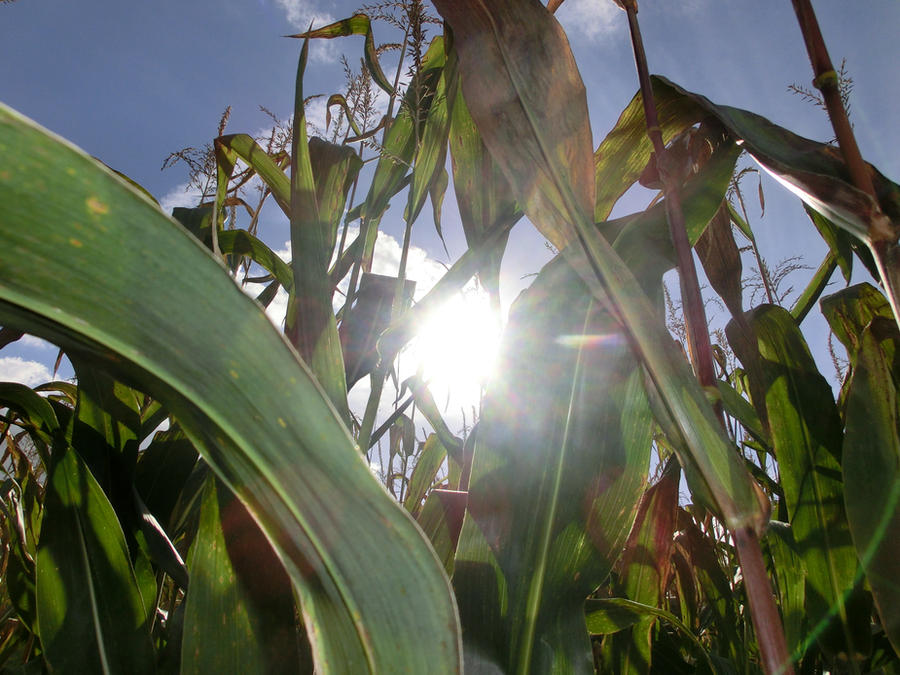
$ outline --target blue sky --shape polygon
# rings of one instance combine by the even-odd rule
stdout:
[[[182,194],[187,173],[181,168],[159,171],[164,159],[172,151],[210,141],[224,107],[233,106],[228,131],[254,133],[267,124],[259,104],[287,119],[292,106],[294,72],[301,42],[281,36],[354,13],[357,3],[322,0],[159,0],[145,3],[104,0],[18,0],[0,7],[0,100],[135,179],[168,205],[190,198]],[[824,113],[786,91],[790,83],[807,85],[813,77],[789,0],[642,0],[639,13],[651,70],[717,102],[750,109],[800,134],[825,141],[832,136]],[[900,179],[900,87],[898,81],[900,5],[896,0],[818,0],[814,3],[833,61],[844,59],[853,78],[852,117],[863,155],[889,177]],[[623,13],[609,0],[567,0],[556,15],[567,30],[587,88],[596,146],[638,88]],[[826,251],[796,199],[765,178],[766,216],[760,221],[758,207],[751,207],[751,218],[764,253],[774,262],[787,255],[804,255],[809,266],[816,267]],[[306,93],[330,94],[342,90],[341,49],[355,63],[362,51],[361,37],[313,45],[305,86]],[[536,271],[548,257],[540,237],[524,223],[515,229],[504,268],[504,301],[507,305],[526,282],[521,276]],[[426,277],[464,251],[461,231],[449,205],[444,227],[451,259],[446,256],[426,217],[413,233]],[[0,378],[12,377],[23,362],[52,363],[55,354],[35,343],[20,343],[0,354]],[[809,318],[812,347],[827,373],[822,322]],[[260,231],[273,247],[282,247],[288,236],[283,223],[273,221]],[[384,220],[386,234],[401,236],[402,199]],[[389,30],[376,26],[376,41],[392,40]],[[391,73],[396,64],[385,58],[384,69]],[[805,279],[799,273],[794,285],[801,289]],[[321,105],[310,114],[321,117]]]

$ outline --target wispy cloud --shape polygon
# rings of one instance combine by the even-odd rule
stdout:
[[[310,0],[276,0],[276,5],[284,11],[285,17],[292,27],[300,31],[305,31],[311,26],[318,28],[335,22],[337,19]],[[338,46],[331,40],[324,40],[320,39],[311,41],[309,56],[310,61],[314,63],[335,63],[341,55]]]
[[[623,17],[622,11],[610,0],[566,0],[556,13],[556,17],[570,35],[583,37],[594,40],[621,29],[619,22]]]
[[[46,365],[36,361],[25,360],[19,357],[0,357],[0,380],[5,381],[18,382],[31,387],[47,382],[51,379],[51,374]]]

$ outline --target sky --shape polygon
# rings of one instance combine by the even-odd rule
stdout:
[[[165,158],[173,151],[210,142],[224,108],[232,106],[228,132],[257,133],[269,122],[258,106],[264,106],[282,119],[290,118],[299,41],[282,37],[350,15],[360,7],[354,2],[320,0],[161,0],[141,3],[107,0],[20,0],[0,6],[0,100],[142,184],[167,207],[192,204],[185,167],[160,170]],[[812,75],[790,0],[641,0],[639,16],[651,70],[716,102],[749,109],[802,135],[824,141],[833,137],[825,113],[787,91],[790,83],[809,86]],[[863,156],[890,178],[900,180],[900,87],[898,81],[900,5],[896,0],[816,0],[814,4],[833,62],[845,61],[854,82],[851,115]],[[624,14],[609,0],[566,0],[556,15],[567,32],[588,93],[595,148],[638,88]],[[773,262],[799,254],[811,268],[817,267],[827,251],[795,198],[764,176],[765,216],[751,199],[750,217],[764,256]],[[414,258],[409,277],[419,277],[418,297],[465,248],[450,189],[444,215],[446,253],[426,213],[413,230]],[[307,116],[324,128],[324,97],[343,90],[342,52],[355,64],[362,54],[362,37],[312,43],[304,93],[325,95],[311,105]],[[539,234],[525,221],[514,229],[501,277],[504,309],[551,256]],[[0,379],[15,379],[33,385],[49,379],[57,351],[36,339],[25,339],[0,352]],[[382,272],[396,271],[397,242],[402,236],[402,198],[385,216],[377,264]],[[812,315],[803,326],[823,373],[831,374],[824,320]],[[275,249],[286,249],[287,224],[273,216],[261,225],[260,234]],[[634,194],[613,215],[643,208],[647,195]],[[396,39],[385,25],[375,25],[376,42]],[[388,74],[397,67],[390,54],[381,63]],[[799,292],[807,280],[800,272],[792,281]]]

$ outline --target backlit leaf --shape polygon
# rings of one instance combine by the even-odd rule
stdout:
[[[204,247],[151,203],[78,151],[5,108],[0,108],[0,150],[13,160],[0,175],[0,248],[10,253],[0,269],[0,322],[58,341],[68,351],[87,354],[123,379],[165,403],[215,470],[250,509],[279,553],[300,597],[317,669],[322,673],[457,670],[460,651],[456,610],[448,581],[422,533],[377,482],[305,364],[299,361],[253,300],[246,297]],[[382,570],[377,584],[372,585],[371,570]]]

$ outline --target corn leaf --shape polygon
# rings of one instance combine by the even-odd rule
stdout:
[[[253,301],[245,296],[203,246],[148,201],[80,152],[4,107],[0,111],[0,149],[12,161],[0,174],[0,244],[9,257],[0,271],[0,322],[53,340],[105,366],[119,377],[165,403],[218,474],[248,507],[278,551],[300,598],[317,668],[321,672],[457,671],[460,651],[456,612],[448,580],[426,541],[407,514],[379,486],[306,365],[300,362]],[[377,585],[371,584],[371,569],[383,570]]]
[[[190,587],[186,595],[181,664],[182,672],[206,673],[221,672],[260,673],[309,671],[311,665],[302,670],[300,666],[293,597],[288,577],[267,541],[240,502],[210,475],[204,490],[198,530],[189,554]]]
[[[453,29],[465,99],[486,147],[504,172],[517,199],[532,222],[564,254],[600,302],[611,303],[626,325],[628,338],[646,364],[656,386],[690,453],[680,460],[697,466],[688,481],[704,483],[693,487],[712,495],[728,526],[761,528],[767,516],[750,478],[715,417],[710,406],[631,271],[594,227],[594,165],[585,91],[563,30],[540,2],[504,0],[487,4],[483,0],[439,1],[434,4]]]
[[[306,39],[313,38],[321,38],[330,39],[355,35],[365,35],[364,50],[364,59],[371,75],[376,84],[389,94],[393,94],[393,88],[385,76],[378,61],[374,38],[369,17],[361,13],[357,13],[350,17],[333,23],[321,28],[303,33],[289,36],[289,37]]]
[[[153,673],[153,650],[150,640],[148,617],[129,558],[123,534],[110,503],[84,463],[72,449],[60,445],[55,448],[55,464],[48,479],[43,521],[36,562],[36,584],[38,625],[45,656],[54,672],[67,673]]]
[[[760,357],[759,366],[765,389],[765,401],[753,401],[757,409],[765,405],[792,531],[807,572],[807,613],[814,631],[825,631],[818,643],[829,652],[868,653],[868,607],[858,591],[849,593],[857,581],[858,564],[847,524],[841,468],[842,425],[829,385],[818,371],[797,324],[785,309],[765,304],[747,315],[757,339]],[[727,327],[730,341],[747,368],[746,351],[742,344],[731,339],[736,324]]]
[[[466,242],[470,249],[478,245],[497,230],[507,230],[522,217],[521,209],[517,205],[502,170],[490,155],[468,110],[461,88],[458,84],[457,89],[453,94],[449,143],[451,154],[454,188]],[[479,278],[497,306],[499,306],[499,277],[501,263],[509,235],[504,235],[491,247],[486,260],[479,270]]]
[[[765,541],[773,563],[773,583],[783,623],[788,650],[796,660],[803,654],[807,645],[803,642],[805,634],[805,587],[806,573],[801,559],[798,554],[790,526],[786,523],[772,520],[770,524]]]
[[[465,636],[466,667],[480,673],[492,668],[504,672],[593,672],[590,647],[581,609],[586,596],[606,578],[625,543],[649,463],[650,417],[639,369],[616,322],[595,302],[573,271],[560,259],[548,265],[511,310],[496,376],[488,385],[478,430],[469,491],[468,510],[458,546],[453,577]]]

